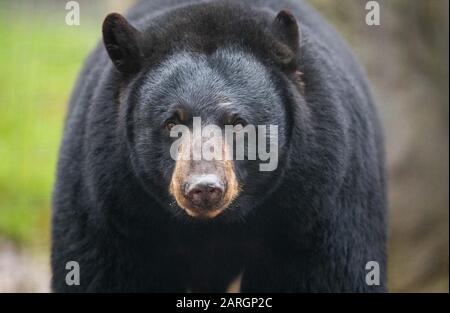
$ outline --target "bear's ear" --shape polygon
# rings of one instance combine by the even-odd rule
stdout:
[[[281,10],[277,15],[274,20],[272,24],[272,31],[277,40],[282,43],[279,45],[275,45],[274,50],[274,55],[278,58],[281,63],[286,64],[290,63],[297,53],[299,49],[300,38],[300,34],[298,25],[295,17],[291,12],[286,10]]]
[[[132,74],[138,71],[140,67],[142,57],[140,47],[140,41],[141,33],[130,24],[128,22],[123,16],[117,13],[111,13],[104,19],[102,30],[104,44],[110,58],[117,69],[122,73],[126,75]]]

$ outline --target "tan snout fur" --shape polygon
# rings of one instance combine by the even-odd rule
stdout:
[[[182,158],[178,158],[173,172],[169,189],[170,194],[174,197],[179,206],[185,210],[187,214],[193,217],[206,218],[213,218],[223,212],[239,194],[240,188],[235,174],[233,160],[226,160],[224,156],[221,160],[213,160],[209,161],[203,160],[193,160],[191,151],[191,157],[187,160]],[[190,176],[195,175],[201,175],[204,174],[216,174],[223,182],[225,187],[223,199],[216,209],[205,211],[192,206],[188,200],[184,197],[184,185]],[[189,144],[191,146],[189,150],[192,151],[193,144],[188,140],[180,144],[179,154],[182,155]],[[224,140],[222,138],[223,156],[226,155],[228,149]]]

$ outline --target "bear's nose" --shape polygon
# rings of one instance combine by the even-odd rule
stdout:
[[[224,187],[217,175],[213,175],[204,175],[193,177],[191,178],[189,183],[187,183],[185,190],[185,196],[190,203],[195,207],[204,210],[211,210],[218,209],[217,207],[222,200],[224,192]]]

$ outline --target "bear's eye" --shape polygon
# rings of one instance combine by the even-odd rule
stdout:
[[[239,117],[234,117],[232,121],[232,124],[234,127],[239,126],[240,128],[244,128],[247,124],[247,122],[243,119]]]
[[[165,128],[170,131],[174,126],[178,124],[177,120],[173,118],[168,120],[167,120],[164,125]]]

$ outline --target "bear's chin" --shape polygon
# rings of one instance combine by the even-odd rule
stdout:
[[[187,213],[186,214],[195,219],[203,219],[201,220],[213,219],[221,215],[224,210],[225,209],[219,209],[204,211],[194,211],[190,209],[185,209],[183,210]]]

